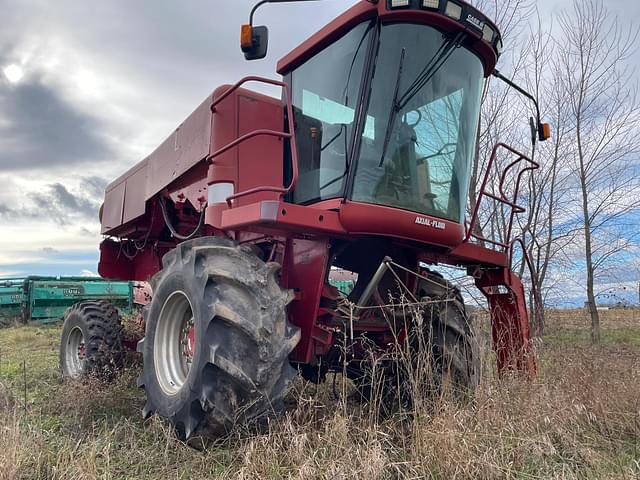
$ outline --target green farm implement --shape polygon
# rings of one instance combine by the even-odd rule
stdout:
[[[62,319],[67,308],[81,301],[90,300],[94,301],[103,300],[108,300],[124,314],[130,313],[135,302],[134,297],[136,282],[109,281],[101,278],[81,277],[41,277],[31,276],[23,278],[0,279],[0,325],[6,325],[17,322],[24,323],[31,321],[43,324],[54,322]]]

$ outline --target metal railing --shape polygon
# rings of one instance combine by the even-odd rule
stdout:
[[[501,248],[512,257],[513,244],[511,238],[515,216],[520,213],[524,213],[526,209],[516,203],[519,193],[522,177],[526,172],[539,169],[539,164],[513,148],[503,143],[498,143],[494,147],[488,164],[474,211],[470,222],[468,226],[464,242],[468,242],[473,238],[480,241],[492,244]],[[502,238],[502,241],[488,238],[474,232],[478,219],[483,197],[488,197],[511,208],[507,229]],[[497,156],[498,152],[501,148],[505,149],[517,156],[518,158],[505,167],[500,177],[500,181],[498,187],[499,196],[487,191],[487,185],[493,169]],[[510,200],[504,190],[506,177],[510,171],[523,162],[529,164],[518,172],[515,186],[512,198]]]
[[[515,149],[503,143],[497,143],[493,149],[482,184],[479,196],[464,241],[468,242],[472,238],[495,245],[503,249],[507,256],[507,265],[511,276],[514,256],[514,250],[517,244],[521,247],[523,260],[529,270],[531,278],[531,287],[536,307],[533,311],[540,312],[539,291],[534,272],[534,268],[528,253],[524,240],[520,238],[511,239],[515,214],[524,213],[526,209],[516,203],[519,193],[523,175],[527,172],[539,169],[539,164]],[[486,196],[511,208],[508,225],[502,241],[487,238],[474,232],[478,219],[482,198]],[[486,191],[487,186],[498,152],[502,147],[518,157],[506,166],[501,175],[498,187],[499,196]],[[524,161],[527,165],[518,172],[512,199],[507,198],[505,191],[505,181],[509,172]]]
[[[288,120],[288,128],[289,132],[265,129],[261,129],[255,130],[240,137],[211,154],[208,158],[209,161],[213,161],[217,157],[246,141],[252,138],[260,136],[271,136],[290,140],[291,157],[292,165],[292,176],[290,184],[286,187],[280,186],[261,186],[237,193],[226,198],[227,205],[231,208],[233,207],[233,200],[253,194],[264,192],[275,192],[280,193],[281,198],[295,189],[298,179],[298,161],[297,148],[295,136],[292,97],[289,86],[284,82],[256,76],[249,76],[242,79],[230,88],[212,103],[211,110],[214,114],[217,106],[242,86],[249,82],[258,82],[283,88],[286,105]]]

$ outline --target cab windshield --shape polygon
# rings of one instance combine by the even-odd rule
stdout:
[[[360,152],[353,184],[352,200],[404,209],[461,223],[464,217],[470,173],[477,133],[484,70],[480,58],[458,45],[459,38],[447,36],[429,26],[408,24],[393,24],[382,27],[379,48],[366,120],[361,139]]]

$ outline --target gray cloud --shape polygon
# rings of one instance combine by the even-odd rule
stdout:
[[[27,220],[31,221],[46,220],[53,220],[63,226],[67,226],[79,221],[97,222],[99,208],[103,199],[104,191],[107,181],[99,177],[81,178],[80,187],[77,191],[72,192],[63,184],[58,182],[48,185],[44,191],[30,192],[26,194],[27,201],[14,206],[7,204],[0,204],[0,219],[8,221]]]
[[[81,190],[85,191],[89,197],[99,199],[103,198],[106,188],[110,180],[101,177],[95,176],[91,176],[89,177],[85,177],[81,179]]]
[[[46,216],[54,218],[63,224],[69,224],[72,218],[79,218],[93,220],[97,219],[97,214],[100,204],[100,200],[83,195],[76,195],[70,192],[65,186],[60,183],[55,183],[50,185],[48,191],[36,193],[32,193],[29,195],[35,205],[36,209]]]
[[[0,124],[0,137],[2,141],[0,151],[0,169],[5,171],[78,164],[84,162],[105,160],[113,154],[110,146],[99,136],[102,126],[98,120],[80,111],[64,101],[55,90],[41,82],[39,77],[13,86],[4,80],[0,85],[0,115],[5,124]]]

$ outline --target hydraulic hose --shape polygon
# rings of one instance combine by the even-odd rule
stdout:
[[[164,221],[166,225],[170,231],[173,237],[184,241],[189,240],[195,237],[199,232],[204,224],[205,218],[205,213],[207,205],[205,202],[200,213],[200,217],[198,225],[192,233],[186,236],[179,233],[177,231],[173,226],[169,217],[166,206],[165,199],[160,196],[159,201]]]

